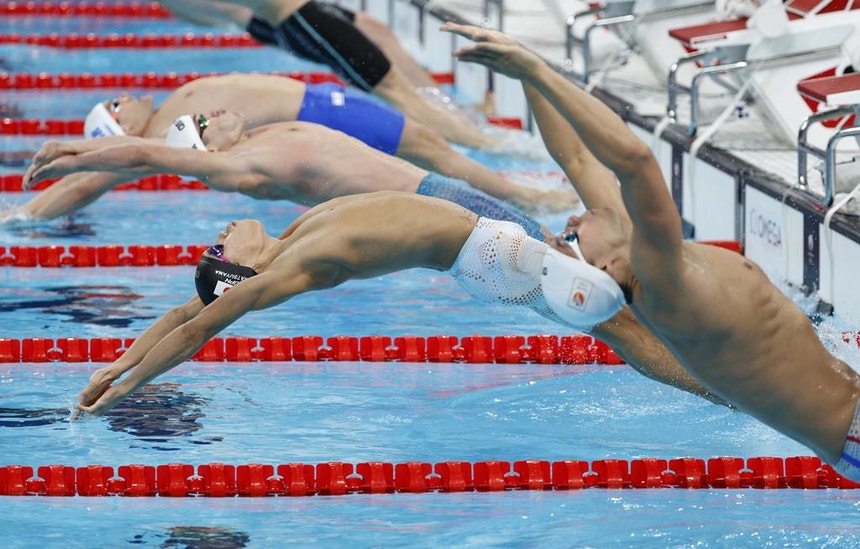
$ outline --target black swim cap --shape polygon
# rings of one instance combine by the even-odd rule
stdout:
[[[258,274],[255,270],[249,267],[229,263],[207,256],[203,256],[198,263],[195,275],[195,284],[198,295],[203,302],[207,305],[239,282]]]

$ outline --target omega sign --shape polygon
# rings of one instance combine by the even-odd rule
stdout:
[[[755,237],[765,243],[773,247],[781,247],[782,242],[780,225],[772,219],[762,214],[754,208],[750,210],[748,222],[749,235]]]

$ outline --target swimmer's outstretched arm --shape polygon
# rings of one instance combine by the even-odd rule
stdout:
[[[46,141],[34,155],[23,178],[22,183],[24,190],[28,190],[32,185],[50,177],[34,178],[34,174],[38,173],[40,169],[66,156],[73,156],[95,151],[118,145],[155,142],[149,139],[130,136],[114,136],[94,139],[90,139],[63,141]]]
[[[121,175],[102,172],[82,172],[61,178],[49,187],[40,192],[27,202],[5,212],[0,212],[0,222],[7,219],[48,220],[72,213],[85,207],[113,188],[130,180]]]
[[[539,57],[519,45],[480,42],[455,51],[455,56],[462,61],[479,63],[495,71],[528,83],[547,99],[574,129],[595,157],[616,174],[621,185],[621,195],[634,227],[631,244],[633,263],[639,263],[638,275],[641,281],[670,296],[680,282],[670,275],[680,273],[682,238],[680,217],[666,188],[661,169],[649,146],[636,136],[622,119],[604,103],[573,84]],[[444,28],[466,37],[480,39],[480,28],[447,24]],[[655,292],[653,299],[660,300],[660,295]]]
[[[729,403],[714,393],[686,370],[675,357],[635,316],[629,307],[624,307],[609,320],[598,324],[590,331],[591,335],[609,345],[618,356],[639,373],[654,380],[704,398],[716,404],[732,407]]]
[[[177,309],[173,310],[153,324],[129,350],[117,363],[108,368],[109,372],[96,377],[81,394],[78,410],[94,415],[103,415],[137,389],[158,376],[189,359],[212,337],[252,309],[265,308],[272,305],[273,296],[281,297],[266,286],[272,282],[272,276],[268,273],[263,273],[242,282],[206,307],[196,296]],[[124,372],[130,370],[129,374],[115,384],[110,384]]]
[[[543,96],[531,85],[523,83],[523,89],[547,149],[571,182],[587,209],[611,206],[620,212],[625,212],[620,190],[615,175],[594,157],[573,129]]]
[[[241,282],[206,307],[196,296],[180,307],[170,312],[150,327],[119,361],[101,373],[97,371],[81,395],[77,411],[99,416],[104,414],[140,387],[190,358],[211,338],[250,311],[270,308],[302,293],[336,285],[343,280],[329,276],[332,268],[324,265],[321,270],[322,276],[315,276],[296,262],[273,268]],[[117,383],[113,383],[122,373],[130,370],[129,374]]]
[[[240,182],[245,182],[254,177],[255,172],[247,156],[234,155],[229,152],[203,152],[190,149],[170,147],[145,139],[129,138],[133,140],[118,145],[79,152],[74,145],[69,146],[62,142],[51,142],[42,147],[51,149],[36,160],[25,175],[27,185],[83,171],[102,171],[130,177],[138,177],[166,173],[180,174],[199,178],[215,189],[227,192],[236,191]]]
[[[525,94],[539,128],[541,136],[550,154],[563,170],[588,209],[612,205],[623,212],[623,204],[615,175],[593,156],[573,129],[554,107],[531,85],[523,79],[522,84]],[[463,35],[475,41],[524,48],[521,44],[511,37],[498,31],[451,23],[446,23],[441,29]]]
[[[73,416],[77,416],[79,412],[93,405],[109,388],[114,381],[141,362],[148,352],[152,348],[172,331],[196,316],[203,308],[203,302],[196,296],[185,303],[171,310],[164,315],[135,340],[122,356],[108,366],[97,370],[92,375],[88,384],[80,393],[78,399],[79,405]]]

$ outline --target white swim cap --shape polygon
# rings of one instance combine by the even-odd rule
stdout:
[[[620,287],[608,274],[585,262],[576,260],[552,248],[548,248],[544,257],[542,273],[541,286],[545,300],[554,313],[572,327],[588,332],[595,325],[608,320],[618,312],[625,304],[624,295]]]
[[[185,115],[176,119],[169,129],[166,137],[165,144],[171,147],[196,149],[203,151],[208,151],[198,132],[197,126],[192,115]]]
[[[104,103],[100,102],[93,107],[85,119],[84,128],[84,135],[89,138],[112,136],[121,136],[126,135],[123,129],[108,110]]]

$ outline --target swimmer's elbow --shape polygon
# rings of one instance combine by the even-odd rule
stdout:
[[[631,135],[617,150],[621,153],[619,161],[612,166],[613,170],[620,177],[628,176],[642,171],[644,167],[657,162],[649,145],[634,135]]]

